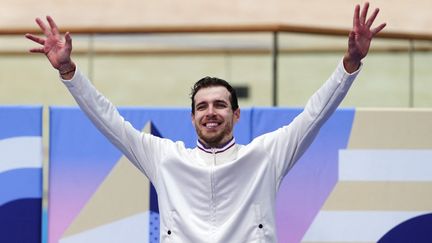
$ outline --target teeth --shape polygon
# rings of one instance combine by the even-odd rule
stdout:
[[[206,127],[208,128],[212,128],[218,126],[218,124],[216,123],[206,123]]]

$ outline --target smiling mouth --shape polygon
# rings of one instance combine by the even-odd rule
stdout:
[[[205,127],[210,129],[218,127],[220,124],[221,123],[213,122],[209,122],[204,124]]]

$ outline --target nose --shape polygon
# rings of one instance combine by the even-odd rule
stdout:
[[[212,106],[214,105],[209,105],[206,113],[206,116],[212,116],[216,114],[215,111],[214,107]]]

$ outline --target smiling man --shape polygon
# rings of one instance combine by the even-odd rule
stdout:
[[[224,144],[226,144],[233,139],[233,127],[240,117],[240,111],[235,90],[226,81],[217,78],[205,77],[197,82],[194,86],[191,94],[192,106],[192,121],[195,128],[201,144],[208,147],[219,147]]]
[[[72,41],[70,34],[66,32],[64,41],[54,21],[47,16],[48,26],[39,19],[35,19],[46,37],[27,34],[26,37],[43,46],[29,50],[33,52],[44,53],[54,68],[58,70],[62,80],[81,108],[105,136],[125,154],[128,158],[154,185],[158,195],[160,215],[160,238],[162,242],[190,243],[213,242],[227,243],[248,242],[277,242],[275,228],[275,201],[277,192],[283,179],[311,143],[321,127],[334,111],[343,99],[359,71],[362,60],[368,52],[372,38],[385,27],[385,23],[370,29],[378,12],[378,8],[366,19],[369,5],[367,2],[362,9],[357,5],[354,12],[353,27],[348,39],[348,49],[342,60],[332,75],[308,101],[303,112],[290,123],[273,132],[258,137],[246,145],[237,144],[233,135],[233,127],[240,118],[240,112],[235,91],[226,81],[216,78],[207,77],[197,81],[192,90],[192,121],[198,136],[197,147],[193,149],[186,148],[182,142],[175,142],[142,133],[133,128],[131,124],[123,119],[115,108],[91,83],[79,70],[71,59]]]

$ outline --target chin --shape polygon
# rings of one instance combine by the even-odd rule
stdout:
[[[223,139],[217,136],[213,136],[211,137],[205,137],[201,138],[206,144],[211,145],[216,145],[220,144],[220,143],[222,140]]]

